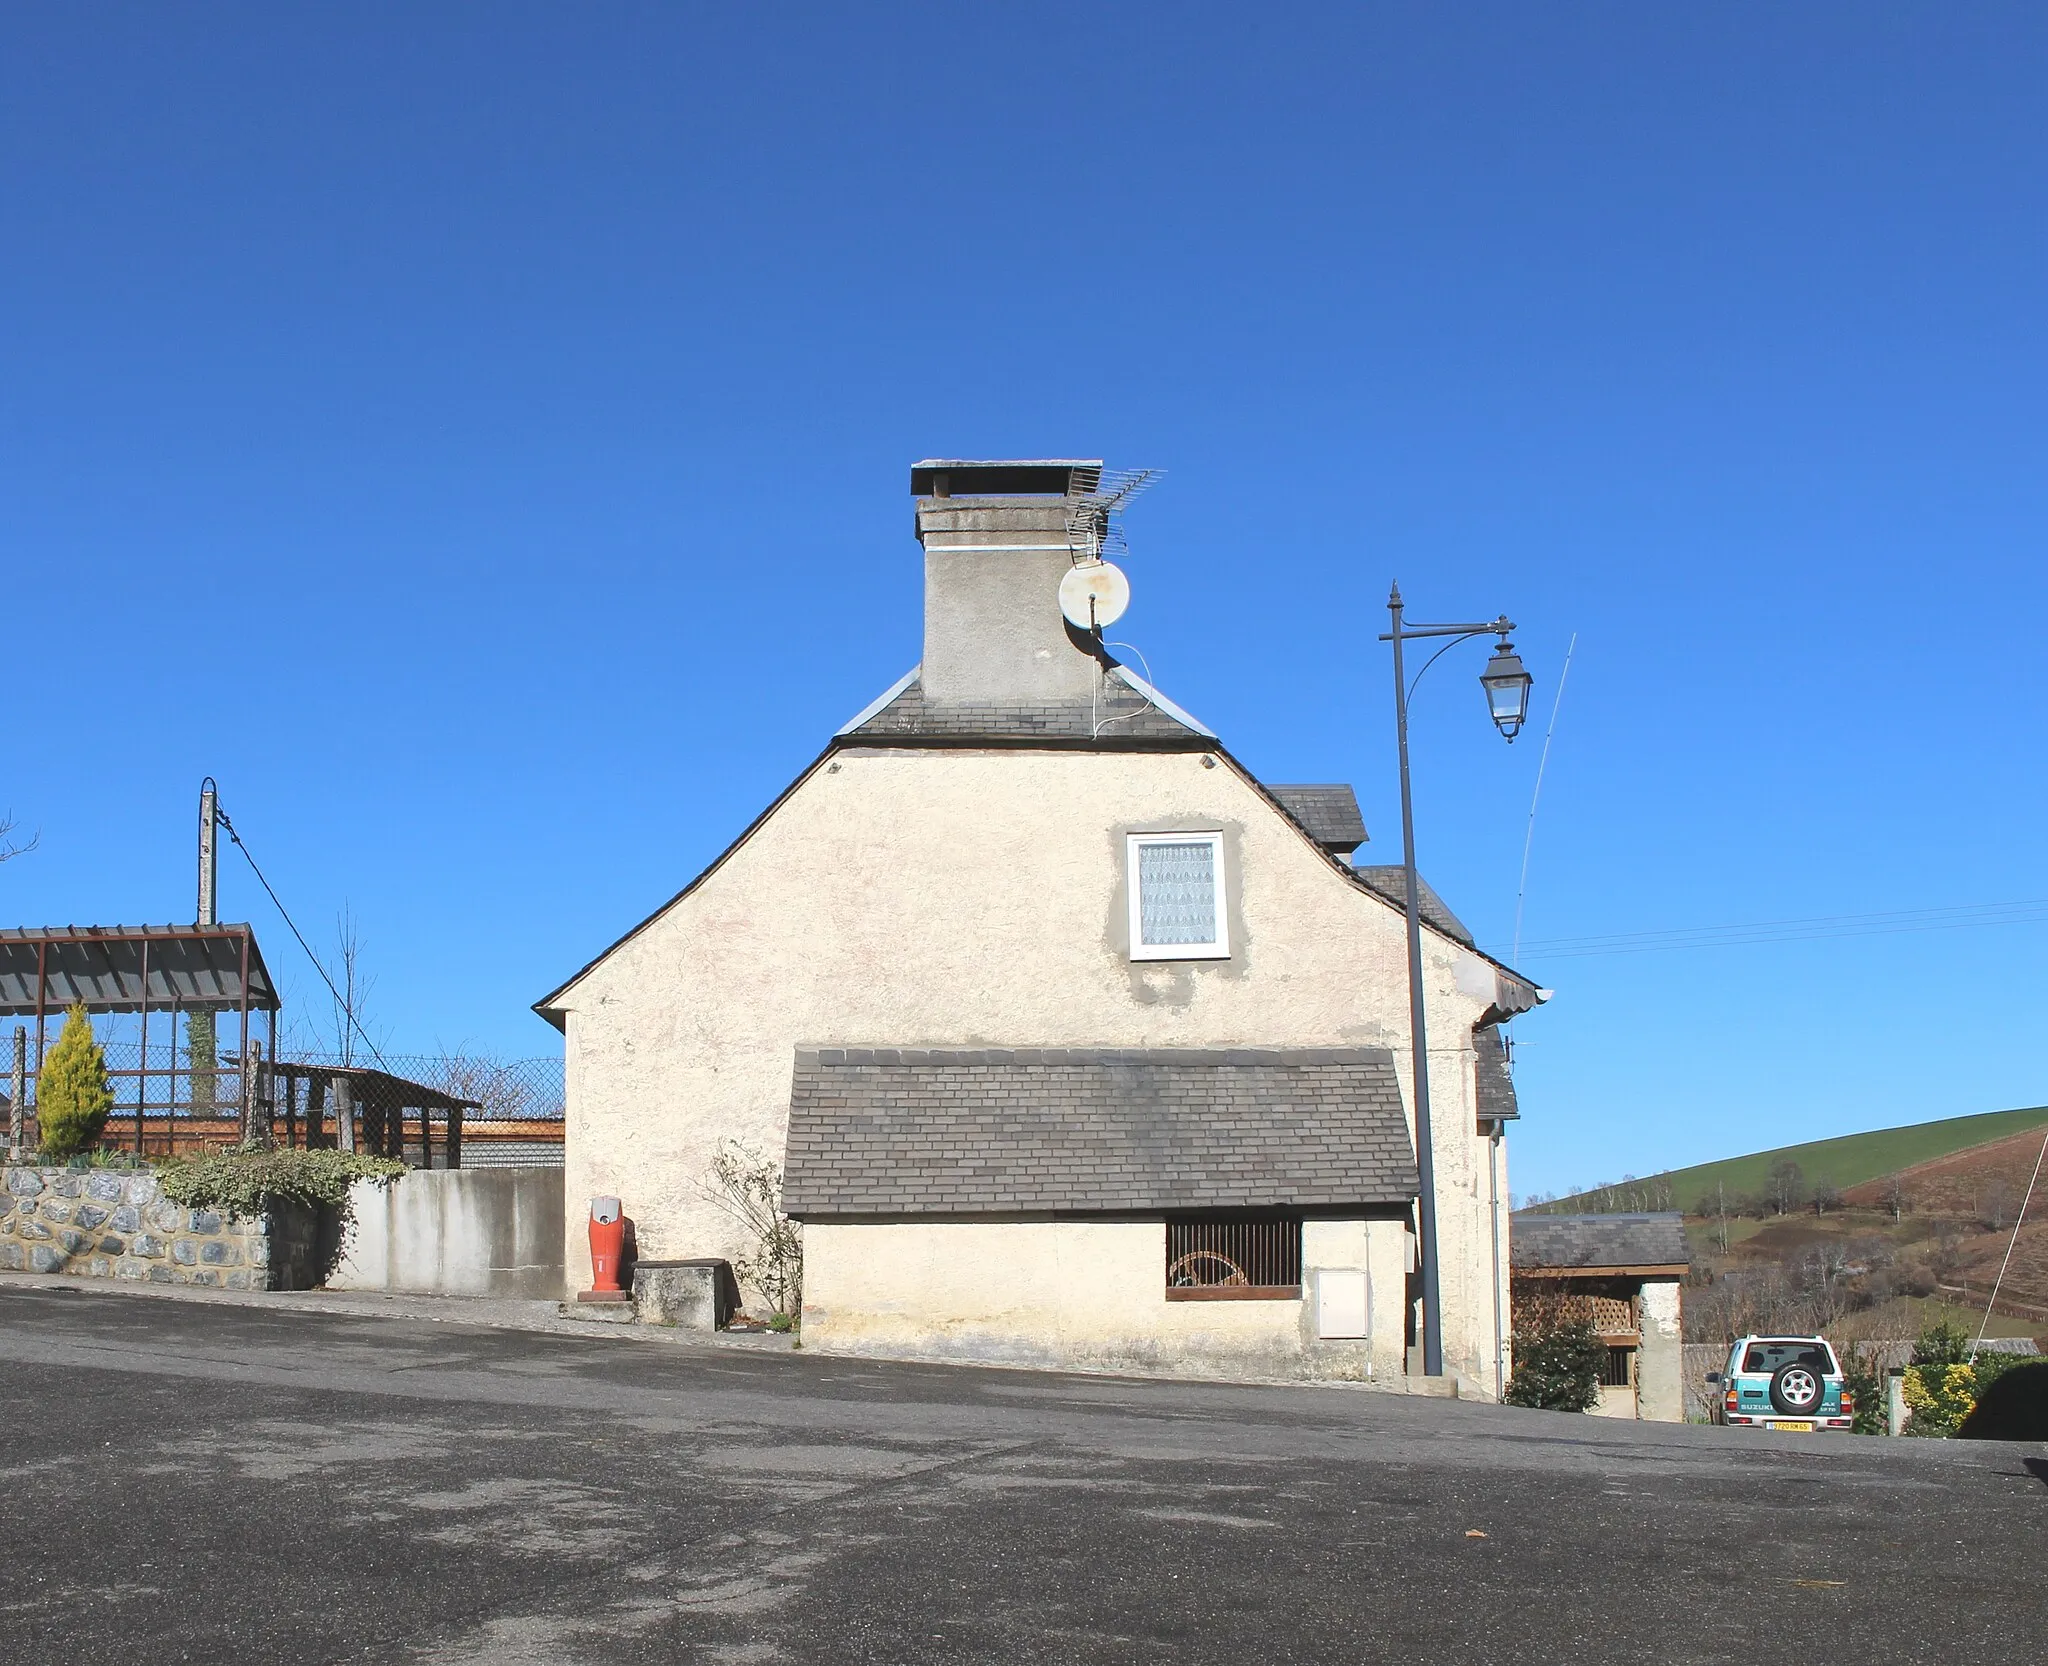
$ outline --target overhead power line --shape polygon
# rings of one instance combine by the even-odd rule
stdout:
[[[1658,952],[2025,924],[2048,923],[2048,897],[1943,908],[1808,917],[1645,932],[1524,940],[1520,950],[1531,959],[1563,959],[1607,955]]]
[[[337,987],[255,860],[224,810],[216,804],[215,817],[249,865],[265,891],[353,1029],[387,1072],[390,1068],[375,1043],[364,1029],[351,1005]]]

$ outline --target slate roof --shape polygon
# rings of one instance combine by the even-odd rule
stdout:
[[[1505,1048],[1497,1026],[1484,1024],[1474,1029],[1476,1102],[1478,1121],[1504,1121],[1519,1119],[1519,1107]]]
[[[1078,1212],[1145,1212],[1219,1207],[1405,1205],[1417,1194],[1417,1172],[1391,1055],[1386,1049],[998,1049],[936,1050],[832,1048],[796,1054],[784,1182],[784,1206],[793,1217]]]
[[[1425,879],[1420,879],[1420,913],[1423,921],[1467,947],[1477,947],[1470,931],[1450,910]],[[1354,866],[1352,871],[1366,886],[1392,901],[1405,912],[1407,896],[1404,867],[1395,865]]]
[[[907,679],[891,697],[838,732],[841,741],[1007,742],[1127,744],[1133,741],[1203,747],[1215,744],[1215,735],[1145,691],[1118,666],[1103,681],[1101,698],[1095,702],[1052,702],[1032,704],[937,704],[927,700],[919,680]]]
[[[1683,1266],[1690,1262],[1680,1214],[1673,1212],[1624,1214],[1559,1214],[1517,1213],[1511,1220],[1511,1265],[1515,1267],[1584,1268],[1594,1272],[1604,1267]]]
[[[1367,832],[1353,787],[1347,784],[1268,785],[1266,789],[1321,847],[1337,855],[1348,855],[1367,840]]]

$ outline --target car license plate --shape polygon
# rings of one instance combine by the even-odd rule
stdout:
[[[1815,1425],[1810,1421],[1801,1421],[1783,1420],[1767,1422],[1768,1429],[1779,1432],[1813,1432]]]

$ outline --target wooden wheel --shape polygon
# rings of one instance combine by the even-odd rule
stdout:
[[[1241,1268],[1226,1256],[1211,1250],[1197,1250],[1181,1256],[1168,1267],[1167,1283],[1171,1287],[1247,1286],[1250,1281]]]

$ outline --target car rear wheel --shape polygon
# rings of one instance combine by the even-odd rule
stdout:
[[[1782,1366],[1771,1378],[1769,1393],[1773,1405],[1783,1414],[1808,1418],[1818,1413],[1824,1393],[1824,1385],[1819,1375],[1806,1365],[1795,1362]]]

